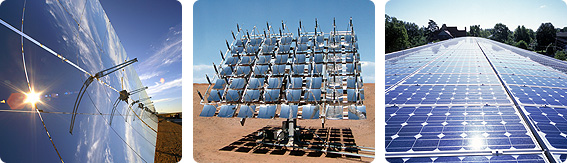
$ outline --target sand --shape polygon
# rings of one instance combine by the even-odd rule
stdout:
[[[299,156],[291,155],[289,150],[283,154],[272,154],[272,152],[265,154],[257,154],[252,151],[248,152],[224,151],[219,149],[227,146],[260,129],[267,126],[280,126],[285,119],[278,118],[276,119],[247,119],[244,126],[240,125],[239,118],[198,117],[203,107],[200,103],[200,99],[197,90],[203,93],[207,88],[208,84],[194,84],[193,107],[193,121],[194,133],[193,148],[194,160],[198,162],[358,162],[362,161],[367,162],[374,160],[370,158],[350,159],[342,157],[336,158],[332,158],[328,157],[324,154],[318,157],[313,157],[306,155]],[[370,83],[365,83],[364,87],[365,93],[365,99],[364,103],[366,106],[368,119],[364,120],[326,120],[325,127],[332,128],[350,128],[357,146],[374,147],[375,141],[375,134],[374,127],[375,125],[374,84]],[[299,120],[297,125],[305,127],[321,128],[321,120]]]
[[[158,127],[158,133],[156,145],[155,160],[156,163],[168,163],[177,162],[181,160],[182,154],[182,126],[178,124],[166,121],[162,118],[159,118]]]

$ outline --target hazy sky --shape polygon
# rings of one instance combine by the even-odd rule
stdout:
[[[242,29],[251,31],[255,25],[260,31],[266,28],[266,21],[275,29],[281,28],[281,21],[283,20],[290,32],[297,36],[297,28],[301,19],[303,25],[308,31],[313,32],[316,17],[322,31],[327,33],[333,30],[332,25],[334,17],[336,21],[337,30],[346,30],[349,22],[349,17],[353,18],[354,29],[358,36],[359,40],[359,45],[362,64],[362,73],[364,82],[374,82],[374,64],[375,56],[374,52],[375,38],[374,17],[375,19],[374,5],[371,1],[363,0],[344,1],[340,0],[316,0],[304,1],[300,0],[278,1],[248,0],[241,1],[223,0],[205,0],[195,2],[193,8],[194,18],[193,73],[193,83],[206,83],[205,74],[211,76],[215,73],[213,69],[212,62],[218,65],[221,62],[220,51],[224,53],[227,49],[225,44],[225,40],[232,41],[231,30],[236,32],[236,25],[239,24]]]
[[[434,20],[440,27],[443,23],[449,26],[456,26],[461,30],[472,25],[480,25],[482,29],[493,28],[496,23],[503,23],[512,31],[519,25],[523,25],[527,28],[531,28],[535,31],[542,23],[551,22],[557,28],[567,27],[567,6],[565,1],[557,0],[457,0],[391,0],[386,5],[385,12],[390,16],[409,22],[413,22],[420,26],[427,26],[429,19]]]
[[[182,52],[182,42],[181,31],[182,23],[181,4],[175,0],[145,0],[141,1],[129,0],[99,0],[104,9],[123,45],[129,57],[132,58],[137,57],[139,62],[134,64],[137,72],[143,84],[149,87],[147,93],[151,97],[158,112],[178,112],[182,110],[181,102],[182,86],[181,62]]]

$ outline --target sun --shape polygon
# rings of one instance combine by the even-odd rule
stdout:
[[[36,92],[32,90],[30,93],[26,93],[26,98],[25,103],[29,103],[33,105],[34,105],[39,102],[41,102],[40,99],[40,93],[36,93]]]

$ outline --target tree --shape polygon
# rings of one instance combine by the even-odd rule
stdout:
[[[567,27],[565,27],[561,29],[560,32],[567,32]]]
[[[510,32],[507,26],[501,23],[499,23],[494,26],[494,30],[492,38],[494,40],[504,43],[508,40],[509,32]]]
[[[402,22],[398,20],[394,17],[390,17],[386,14],[385,25],[385,30],[386,48],[385,46],[386,53],[388,53],[404,49],[408,47],[409,45],[408,36],[405,28],[403,22]]]
[[[513,36],[514,36],[514,40],[515,42],[524,41],[524,43],[528,43],[532,41],[531,40],[529,33],[529,30],[522,25],[523,26],[518,26],[515,30]]]
[[[426,30],[428,38],[426,39],[430,42],[431,41],[433,41],[435,32],[439,30],[439,27],[436,22],[430,19],[428,23],[427,32]]]
[[[412,47],[423,45],[427,43],[425,38],[424,35],[424,28],[419,28],[419,26],[414,23],[406,22],[404,22],[404,26],[406,30],[408,36],[408,40],[410,44],[411,48]]]
[[[471,27],[470,25],[469,36],[480,37],[481,35],[480,25],[472,25]]]
[[[566,54],[562,51],[557,51],[555,54],[554,58],[561,60],[566,60],[567,58]]]
[[[556,32],[555,27],[550,23],[542,23],[539,27],[536,32],[536,37],[537,43],[536,50],[542,50],[547,49],[547,47],[551,44],[555,42]],[[549,54],[547,55],[553,55],[551,54],[547,53]]]
[[[528,49],[528,44],[523,40],[521,40],[517,42],[515,46],[523,49]]]

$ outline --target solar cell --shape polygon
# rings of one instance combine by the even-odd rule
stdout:
[[[261,49],[261,52],[264,54],[270,54],[274,53],[275,50],[275,46],[273,45],[263,45]]]
[[[247,46],[246,49],[246,53],[249,55],[255,54],[259,51],[260,47],[258,46]]]
[[[295,54],[295,56],[293,60],[293,63],[297,63],[301,64],[306,63],[305,60],[306,56],[305,58],[305,54]]]
[[[243,78],[233,78],[229,87],[231,89],[244,89],[245,85],[245,79]]]
[[[320,63],[322,63],[324,61],[323,58],[323,54],[314,54],[311,59],[311,62]]]
[[[321,89],[308,89],[306,93],[305,92],[305,97],[307,100],[307,101],[311,102],[315,101],[317,102],[321,101]]]
[[[239,60],[239,59],[238,57],[234,57],[230,56],[228,57],[227,57],[225,61],[225,65],[229,65],[232,66],[237,64]]]
[[[254,75],[267,75],[268,67],[268,65],[256,65],[254,68]]]
[[[326,112],[326,118],[328,119],[335,120],[342,119],[343,117],[343,107],[341,106],[335,106],[327,105]]]
[[[223,96],[224,90],[220,89],[221,90],[211,90],[209,95],[207,99],[209,101],[213,101],[217,102],[220,101]]]
[[[226,81],[221,79],[217,79],[212,89],[224,89],[225,85],[226,85]]]
[[[238,41],[237,39],[235,45],[238,46],[244,46],[247,42],[249,40],[245,39],[239,39]]]
[[[298,105],[290,105],[282,104],[281,107],[280,116],[279,116],[280,118],[293,119],[297,118],[298,109]]]
[[[242,90],[228,90],[225,99],[230,102],[236,102],[240,100],[240,96],[242,92]]]
[[[217,115],[218,117],[227,118],[233,117],[235,112],[236,112],[236,106],[234,105],[223,105],[220,110],[218,115]]]
[[[303,105],[302,108],[302,119],[318,119],[320,115],[319,110],[319,106],[313,105]]]
[[[229,66],[228,67],[224,67],[221,69],[221,73],[219,73],[223,76],[231,76],[234,69],[233,67]]]
[[[348,119],[356,120],[365,119],[366,119],[366,107],[364,106],[359,106],[351,105],[349,106],[348,107]]]
[[[277,38],[273,37],[268,38],[264,39],[265,46],[266,45],[275,45],[277,42]]]
[[[251,70],[250,68],[252,67],[249,66],[239,66],[238,65],[237,70],[235,75],[238,76],[246,76],[250,74]]]
[[[231,49],[231,53],[232,55],[236,55],[242,53],[244,51],[244,47],[234,47]]]
[[[289,45],[280,45],[277,50],[277,53],[280,54],[288,54],[290,52],[291,48],[291,46]]]
[[[248,86],[248,89],[256,89],[260,88],[264,86],[264,79],[266,78],[250,78]]]
[[[249,65],[253,63],[256,57],[254,56],[245,56],[241,57],[239,64],[245,65]]]
[[[303,75],[305,71],[305,65],[295,65],[291,66],[293,67],[293,75]]]
[[[322,72],[322,70],[323,64],[317,64],[313,65],[305,66],[308,68],[308,72],[310,73],[317,74],[321,74]]]
[[[290,102],[299,102],[301,98],[301,94],[302,90],[296,89],[294,90],[289,90],[285,91],[288,93],[286,93],[287,101]]]
[[[257,56],[258,58],[256,62],[257,65],[262,64],[267,64],[271,61],[272,57],[271,55],[261,55]]]
[[[274,102],[278,101],[280,93],[280,90],[278,89],[272,89],[264,91],[264,98],[265,102]]]
[[[237,116],[237,117],[242,118],[253,118],[255,111],[256,106],[254,105],[241,105],[240,108],[239,112]]]
[[[300,44],[307,44],[305,43],[309,42],[309,37],[307,36],[302,36],[300,37],[299,37],[297,42]]]
[[[281,44],[284,45],[290,44],[292,41],[292,37],[282,37],[280,41]]]
[[[258,101],[260,96],[260,90],[246,90],[244,97],[244,101],[249,102],[251,102]]]
[[[275,117],[276,111],[276,105],[266,105],[268,106],[263,105],[265,106],[260,106],[259,112],[257,117],[263,119],[271,119]]]
[[[216,107],[218,106],[214,105],[204,105],[203,109],[199,116],[204,117],[210,117],[214,116],[214,115],[216,112]]]
[[[303,80],[301,77],[293,77],[289,83],[289,84],[288,88],[293,89],[295,89],[302,88]]]
[[[272,74],[275,75],[283,75],[285,73],[285,69],[286,65],[273,65],[272,68]]]
[[[266,88],[271,89],[277,89],[281,88],[282,84],[282,78],[276,77],[272,77],[268,79],[268,87]]]
[[[317,89],[321,88],[322,82],[322,77],[307,77],[306,79],[306,83],[308,88]]]
[[[283,64],[287,63],[288,57],[287,53],[286,55],[276,55],[276,59],[274,63],[277,64]]]

